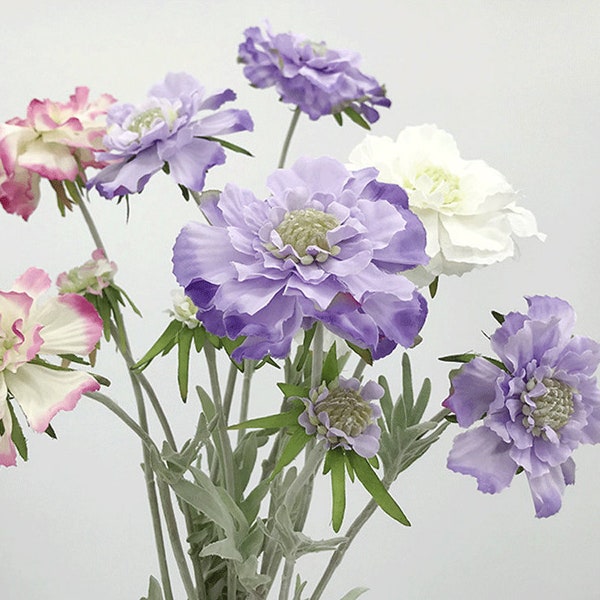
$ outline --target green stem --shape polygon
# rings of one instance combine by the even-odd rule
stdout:
[[[284,565],[280,590],[278,600],[288,600],[290,590],[294,572],[295,566],[295,560],[286,558]]]
[[[142,441],[143,457],[143,469],[145,477],[146,487],[154,533],[156,548],[163,591],[166,600],[173,600],[173,596],[167,562],[163,535],[153,470],[150,465],[150,451],[154,450],[159,457],[160,453],[148,433],[147,423],[140,417],[140,425],[133,419],[120,407],[108,397],[101,393],[95,392],[86,395],[102,404],[111,411],[139,436]],[[138,382],[132,379],[135,397],[139,412],[141,392]],[[145,416],[145,410],[141,413]]]
[[[252,360],[244,359],[244,375],[243,379],[239,423],[245,422],[248,418],[251,383],[254,372],[255,363]],[[243,430],[238,430],[237,442],[239,443],[244,434]]]
[[[181,544],[181,540],[178,529],[173,509],[169,488],[165,482],[158,480],[158,487],[164,516],[170,541],[175,559],[188,599],[189,600],[196,600],[198,597],[190,573],[184,552]]]
[[[353,373],[353,377],[359,379],[363,373],[367,365],[367,363],[361,358],[360,358]]]
[[[313,349],[312,355],[311,384],[311,388],[316,388],[322,383],[321,379],[323,360],[323,333],[324,331],[322,322],[317,321],[315,328],[315,332],[312,343]]]
[[[225,417],[226,422],[228,423],[230,414],[232,401],[235,388],[236,381],[237,379],[238,369],[232,360],[230,367],[223,400],[223,409]]]
[[[291,140],[293,136],[297,123],[301,113],[301,109],[298,105],[294,111],[294,112],[285,138],[280,157],[278,165],[278,168],[282,168],[284,167]]]
[[[217,412],[218,420],[215,430],[215,441],[219,457],[224,486],[226,490],[233,499],[237,499],[234,471],[233,453],[227,427],[228,423],[224,410],[220,388],[215,350],[209,342],[203,346],[208,368],[213,400]],[[237,600],[237,578],[232,564],[228,561],[227,566],[227,600]]]
[[[97,248],[101,249],[106,253],[104,245],[97,229],[89,211],[85,203],[85,199],[80,197],[78,204],[92,238]]]

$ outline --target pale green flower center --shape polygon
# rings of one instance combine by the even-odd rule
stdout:
[[[169,114],[165,114],[165,110],[161,107],[152,107],[140,113],[133,118],[128,126],[128,130],[133,132],[141,136],[153,126],[156,121],[162,121],[167,123],[170,129],[177,116],[176,110],[170,109]]]
[[[428,165],[421,169],[417,174],[413,182],[409,181],[405,181],[404,187],[409,190],[416,190],[415,182],[420,190],[428,194],[441,193],[443,200],[442,204],[445,206],[461,203],[460,179],[458,176],[436,165]],[[428,189],[424,190],[422,185],[423,179],[429,183]]]
[[[324,57],[327,52],[327,45],[323,42],[318,43],[310,40],[306,40],[300,45],[305,46],[309,46],[313,51],[316,56],[320,57]]]
[[[327,233],[339,226],[339,222],[334,216],[313,208],[293,210],[286,214],[283,220],[276,230],[282,240],[284,246],[289,245],[293,248],[298,257],[283,254],[270,243],[267,248],[278,258],[291,258],[297,260],[306,265],[310,264],[314,261],[323,262],[331,255],[337,255],[341,249],[337,246],[330,246],[327,240]],[[311,248],[311,254],[308,253],[308,248]],[[314,248],[318,249],[315,253]]]
[[[522,411],[524,415],[523,423],[527,428],[531,427],[531,433],[535,436],[543,435],[543,427],[550,427],[556,432],[566,425],[574,411],[573,396],[573,390],[563,382],[550,378],[546,378],[541,381],[547,389],[546,395],[531,399],[535,402],[535,408],[523,402]],[[527,385],[528,389],[532,389],[536,384],[535,380],[530,380]]]
[[[358,392],[352,390],[341,388],[337,388],[329,393],[327,397],[316,405],[315,410],[317,414],[324,412],[328,414],[330,422],[330,426],[340,430],[351,437],[355,437],[363,433],[372,421],[372,410],[370,405],[362,398]]]

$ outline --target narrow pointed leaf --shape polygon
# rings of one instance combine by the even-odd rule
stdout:
[[[202,136],[202,138],[209,141],[213,141],[219,143],[223,147],[232,151],[243,154],[247,156],[253,157],[253,154],[244,148],[225,140],[218,138],[210,136]]]
[[[409,414],[412,410],[414,398],[412,379],[412,372],[409,357],[407,353],[404,353],[402,359],[402,395],[407,414]]]
[[[322,380],[329,384],[339,376],[340,372],[340,368],[338,362],[336,348],[336,343],[334,342],[326,356],[322,368]]]
[[[229,426],[228,429],[233,430],[239,430],[255,428],[256,429],[279,429],[298,424],[298,417],[300,413],[294,410],[290,412],[281,413],[253,419],[237,424]]]
[[[47,435],[53,439],[57,439],[57,437],[56,433],[51,424],[49,424],[44,432]]]
[[[370,130],[371,128],[368,122],[356,111],[350,107],[346,107],[343,112],[354,122],[366,130]]]
[[[412,425],[419,423],[425,411],[429,401],[431,392],[431,382],[429,378],[425,378],[411,414],[410,423]]]
[[[369,463],[365,458],[359,456],[353,452],[346,454],[358,478],[366,489],[381,508],[390,516],[405,526],[410,526],[410,522],[394,499],[389,493],[372,468]]]
[[[380,405],[382,410],[383,416],[385,420],[388,431],[391,431],[392,425],[393,402],[389,388],[389,384],[384,376],[379,376],[378,381],[379,385],[381,385],[384,390],[384,394],[380,400]]]
[[[338,113],[340,112],[336,113],[333,113],[333,116],[338,125],[341,126],[343,125],[343,120],[342,113]]]
[[[307,359],[310,355],[310,346],[314,337],[316,330],[316,325],[305,331],[303,343],[301,348],[299,348],[299,353],[294,364],[297,371],[301,371],[303,369]]]
[[[184,325],[180,322],[174,319],[167,327],[159,337],[158,339],[146,353],[136,364],[131,367],[132,370],[137,370],[141,371],[145,369],[155,357],[164,352],[165,349],[170,343],[175,341],[179,332]]]
[[[354,588],[342,597],[340,600],[355,600],[361,596],[363,594],[368,591],[369,588],[359,587],[355,588]]]
[[[149,587],[148,594],[146,598],[142,598],[142,600],[162,600],[164,599],[160,584],[157,579],[150,575]]]
[[[347,341],[346,342],[349,348],[353,351],[361,358],[370,366],[374,365],[373,364],[373,359],[371,353],[369,349],[362,348],[351,343]]]
[[[440,357],[437,359],[443,362],[447,362],[468,363],[479,355],[473,353],[465,353],[461,354],[448,355],[443,357]]]
[[[340,529],[342,524],[346,506],[345,489],[345,482],[346,472],[344,451],[339,450],[332,450],[328,452],[329,462],[329,466],[331,470],[332,502],[332,524],[333,530],[337,533]]]
[[[431,298],[432,299],[436,296],[438,288],[439,281],[439,277],[436,277],[429,285],[429,290]]]
[[[8,401],[8,405],[12,423],[12,429],[11,438],[19,454],[23,460],[27,461],[28,455],[27,443],[21,426],[14,411],[12,404]]]
[[[492,310],[491,313],[494,319],[501,325],[504,323],[505,319],[505,315],[496,311]]]
[[[177,340],[178,348],[178,372],[177,376],[179,389],[181,397],[184,402],[187,401],[189,373],[189,362],[191,345],[194,334],[192,330],[184,326],[179,332]]]
[[[273,470],[269,479],[272,480],[281,470],[295,459],[305,446],[313,437],[309,436],[300,425],[293,433],[284,448],[278,461]]]

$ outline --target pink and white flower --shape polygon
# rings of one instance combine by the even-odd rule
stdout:
[[[27,220],[37,206],[40,197],[39,186],[40,179],[74,181],[78,175],[83,175],[82,170],[88,167],[100,168],[107,164],[95,158],[94,152],[103,149],[102,139],[106,131],[106,110],[116,101],[111,95],[103,94],[94,102],[89,102],[89,88],[77,87],[67,103],[34,99],[29,103],[26,119],[14,118],[0,126],[0,203],[7,212],[16,214]]]
[[[11,438],[12,422],[8,401],[14,399],[19,404],[31,428],[37,432],[44,432],[57,412],[61,410],[72,410],[83,393],[99,390],[99,384],[89,373],[73,370],[56,370],[31,361],[39,355],[60,355],[65,354],[88,355],[94,348],[102,333],[102,322],[93,306],[84,298],[75,294],[68,294],[44,300],[40,297],[51,285],[50,277],[42,270],[30,267],[15,283],[10,291],[0,291],[0,420],[2,432],[0,436],[0,465],[11,466],[16,465],[16,448]]]
[[[102,290],[111,284],[117,271],[117,265],[113,262],[108,260],[102,249],[96,249],[92,254],[92,259],[87,261],[83,264],[59,275],[56,282],[60,294],[72,293],[81,294],[92,294],[98,296],[102,294]]]

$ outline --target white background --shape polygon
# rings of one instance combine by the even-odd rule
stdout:
[[[237,107],[249,109],[255,121],[255,133],[232,136],[232,141],[250,148],[257,158],[234,157],[209,173],[207,187],[220,188],[229,180],[262,194],[266,175],[274,168],[290,115],[273,90],[250,89],[235,56],[244,28],[270,18],[275,31],[294,31],[362,54],[364,70],[386,84],[393,109],[383,109],[373,133],[395,137],[402,127],[432,121],[453,134],[465,158],[482,158],[506,175],[549,238],[543,243],[527,239],[520,259],[443,281],[423,333],[425,342],[412,354],[416,373],[433,377],[432,414],[447,394],[447,368],[436,357],[465,350],[487,350],[482,332],[495,328],[488,311],[524,309],[523,294],[556,294],[570,301],[579,313],[578,332],[600,340],[598,257],[598,161],[600,78],[600,4],[593,1],[420,1],[203,1],[107,0],[100,2],[23,0],[2,5],[0,120],[23,115],[32,97],[66,100],[76,85],[89,85],[94,96],[107,91],[121,100],[136,103],[169,71],[188,71],[213,90],[229,86],[238,92]],[[418,600],[600,598],[597,569],[600,544],[598,508],[600,448],[584,447],[576,451],[577,483],[566,491],[562,512],[549,519],[537,521],[524,477],[496,497],[477,493],[473,479],[446,471],[445,462],[453,431],[444,439],[399,479],[392,490],[414,525],[409,530],[378,513],[359,537],[325,597],[337,600],[352,587],[365,585],[371,590],[364,598]],[[30,462],[0,472],[0,597],[4,600],[135,600],[146,592],[148,576],[157,573],[137,440],[103,408],[84,398],[73,413],[62,413],[53,420],[59,441],[29,431]],[[171,246],[181,226],[197,214],[163,173],[156,175],[141,197],[132,196],[130,222],[126,223],[126,207],[94,196],[91,207],[112,258],[119,263],[118,283],[128,290],[147,318],[128,317],[136,354],[140,357],[166,325],[170,291],[175,285],[170,270]],[[44,187],[42,202],[27,224],[11,214],[0,213],[1,290],[29,266],[43,267],[53,276],[87,259],[93,248],[79,213],[60,218],[50,188]],[[331,117],[314,123],[302,118],[290,156],[327,154],[344,161],[364,133],[356,126],[338,127]],[[149,370],[181,441],[190,435],[199,405],[192,399],[182,407],[174,383],[173,360],[155,361]],[[107,343],[98,369],[114,381],[110,393],[127,411],[135,412],[124,371]],[[262,371],[256,384],[253,415],[273,413],[278,405],[272,372]],[[308,531],[316,537],[329,537],[329,490],[320,485]],[[303,577],[314,580],[327,561],[324,554],[299,563]],[[366,374],[385,371],[396,386],[400,354]],[[358,511],[366,499],[357,488],[350,503],[348,518]],[[198,359],[193,375],[199,380],[206,377]]]

